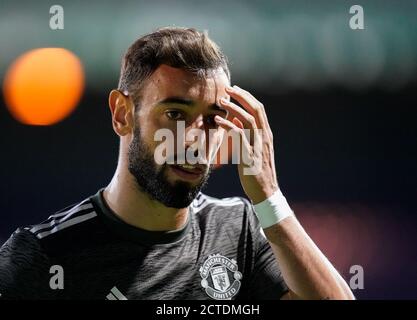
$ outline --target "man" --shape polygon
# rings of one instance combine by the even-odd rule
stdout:
[[[26,298],[45,299],[219,299],[352,299],[353,295],[345,282],[312,241],[296,219],[279,189],[275,170],[272,134],[263,105],[248,92],[236,86],[230,87],[230,75],[225,57],[213,41],[195,29],[164,28],[139,39],[129,48],[123,59],[119,87],[110,93],[109,101],[114,131],[121,137],[118,166],[110,184],[95,195],[56,213],[40,224],[17,230],[0,250],[0,291],[4,299]],[[240,181],[249,200],[239,198],[215,199],[199,192],[207,179],[219,144],[228,130],[241,137],[240,152],[247,154],[261,167],[255,174],[246,174],[248,163],[238,163]],[[155,138],[162,129],[174,132],[176,152],[164,155],[172,162],[156,163],[156,151],[162,142]],[[184,124],[185,134],[199,128],[207,137],[204,154],[195,148],[193,141],[178,138],[179,123]],[[190,150],[202,160],[195,164],[178,160]],[[255,148],[256,142],[261,142],[261,148]]]

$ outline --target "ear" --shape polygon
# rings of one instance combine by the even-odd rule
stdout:
[[[133,115],[134,111],[133,105],[130,100],[129,97],[118,90],[112,90],[109,95],[109,106],[111,111],[112,117],[112,123],[114,131],[120,136],[124,136],[128,134],[132,131],[134,123],[134,117]]]

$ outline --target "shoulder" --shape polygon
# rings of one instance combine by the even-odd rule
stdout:
[[[191,206],[194,213],[200,220],[209,221],[213,223],[219,223],[243,227],[243,225],[252,229],[257,228],[258,222],[253,210],[253,205],[248,199],[241,197],[230,197],[221,199],[209,196],[202,193],[200,193],[193,202]]]
[[[24,228],[18,228],[2,246],[0,253],[0,262],[7,262],[8,259],[20,253],[23,258],[28,257],[32,254],[40,253],[41,248],[39,243],[34,235],[29,232]]]
[[[35,236],[26,230],[19,227],[3,245],[0,249],[0,290],[3,298],[9,299],[41,296],[36,291],[43,286],[39,283],[45,283],[44,279],[48,273],[49,259],[43,250],[39,242]]]
[[[246,199],[242,197],[234,197],[222,198],[222,199],[209,196],[200,192],[194,200],[191,205],[192,208],[195,213],[204,214],[211,212],[219,212],[224,211],[240,213],[241,214],[250,207],[250,202]]]
[[[80,202],[69,206],[54,213],[41,223],[29,226],[24,229],[34,235],[37,239],[42,240],[49,238],[52,239],[65,233],[70,230],[73,232],[85,225],[87,222],[92,220],[98,216],[90,198],[88,198]]]
[[[44,293],[49,292],[48,288],[49,270],[57,255],[65,254],[67,247],[80,247],[78,244],[91,234],[91,224],[97,215],[90,198],[77,203],[69,206],[54,213],[41,223],[32,225],[26,227],[18,228],[0,248],[0,290],[5,298],[20,298],[24,297],[35,298],[42,298]]]
[[[245,230],[251,234],[255,242],[266,242],[266,238],[255,212],[252,202],[246,198],[240,197],[216,198],[200,193],[193,202],[191,206],[197,218],[201,223],[219,226],[241,232],[241,231]]]
[[[27,253],[31,251],[35,254],[40,251],[52,255],[61,248],[66,245],[73,244],[78,241],[82,234],[86,234],[88,230],[91,230],[91,224],[97,216],[96,210],[90,198],[84,200],[66,207],[54,213],[42,222],[21,228],[15,231],[6,243],[8,251],[13,251],[15,255],[23,252]]]

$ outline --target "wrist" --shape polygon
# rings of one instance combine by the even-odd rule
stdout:
[[[254,193],[250,195],[248,195],[253,205],[256,205],[264,201],[274,195],[280,189],[277,187],[272,187],[268,188],[262,189],[256,192],[252,192]]]
[[[279,223],[286,218],[294,215],[294,214],[287,201],[279,188],[274,193],[264,200],[258,203],[254,204],[254,209],[259,221],[262,228],[264,229],[269,227],[275,224]]]

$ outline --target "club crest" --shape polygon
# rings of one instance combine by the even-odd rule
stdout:
[[[229,300],[238,293],[241,285],[242,274],[238,270],[237,262],[233,259],[228,258],[219,254],[215,254],[209,256],[200,268],[199,271],[202,278],[201,284],[209,297],[218,300]]]

